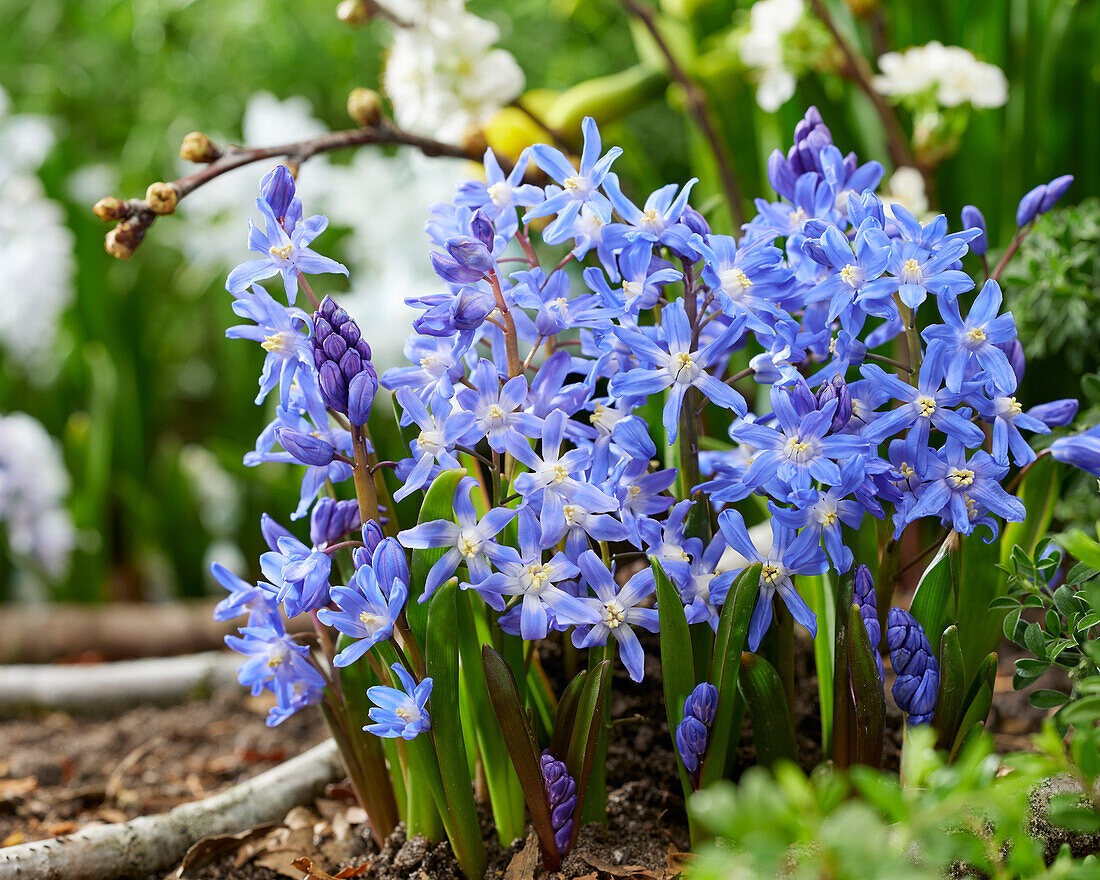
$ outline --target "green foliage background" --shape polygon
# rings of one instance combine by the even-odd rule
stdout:
[[[237,540],[249,560],[259,553],[258,514],[293,508],[295,475],[273,465],[248,471],[239,463],[267,416],[251,404],[260,357],[250,346],[225,344],[223,332],[232,317],[220,274],[196,273],[155,228],[131,263],[113,261],[102,250],[103,225],[67,195],[66,181],[74,169],[105,162],[119,171],[122,196],[141,194],[150,181],[173,178],[181,135],[193,129],[236,132],[248,97],[260,90],[309,98],[315,115],[334,128],[346,127],[345,98],[352,86],[377,85],[387,25],[352,30],[338,22],[326,0],[0,0],[0,82],[12,97],[13,111],[42,113],[55,120],[59,141],[40,174],[50,195],[64,204],[77,241],[76,300],[64,319],[58,380],[46,389],[37,388],[11,363],[0,364],[0,412],[27,410],[63,440],[74,485],[71,510],[86,539],[56,597],[86,600],[206,593],[203,552],[211,540],[177,456],[184,443],[202,443],[238,481],[245,500]],[[1078,175],[1067,201],[1100,193],[1100,3],[1095,0],[884,0],[885,39],[894,49],[935,40],[963,46],[1004,69],[1010,81],[1008,106],[974,115],[958,150],[937,172],[932,203],[956,222],[963,203],[978,204],[990,221],[992,242],[1007,242],[1017,199],[1026,189],[1067,171]],[[520,58],[530,88],[563,89],[591,77],[618,71],[637,63],[640,54],[621,8],[614,0],[471,0],[470,9],[501,24],[503,45]],[[864,158],[885,158],[881,128],[866,98],[832,73],[803,75],[797,95],[773,116],[758,110],[751,86],[735,65],[704,79],[747,197],[765,192],[764,163],[771,148],[784,145],[807,104],[817,103],[843,149],[854,149]],[[715,191],[712,172],[673,88],[606,128],[605,136],[629,149],[619,168],[635,194],[697,174],[704,194]],[[686,15],[676,31],[690,60],[720,47],[724,28],[747,15],[748,0],[665,0],[666,12]],[[1055,347],[1043,345],[1042,398],[1076,395],[1077,384]],[[869,45],[868,30],[839,2],[831,3],[839,19]],[[0,559],[0,600],[10,590],[11,564]],[[1097,332],[1088,327],[1082,343],[1096,351]],[[195,364],[209,366],[204,380],[195,380]]]

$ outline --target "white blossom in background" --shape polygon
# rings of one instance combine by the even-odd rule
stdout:
[[[880,194],[886,213],[893,218],[892,206],[896,204],[908,210],[919,219],[927,219],[930,207],[926,191],[924,177],[918,169],[902,165],[893,173],[886,184],[886,192]]]
[[[796,74],[784,64],[783,49],[783,37],[798,25],[805,11],[804,0],[758,0],[750,10],[749,29],[740,42],[739,51],[742,62],[753,71],[757,81],[756,98],[760,107],[767,112],[774,112],[794,95],[796,84]]]
[[[26,366],[28,376],[37,384],[47,384],[56,373],[56,358],[51,357],[61,315],[73,298],[74,238],[66,226],[62,206],[48,198],[36,172],[53,146],[54,136],[47,120],[30,114],[11,114],[8,95],[0,86],[0,291],[0,355]]]
[[[303,165],[297,183],[307,213],[326,213],[335,229],[346,228],[350,234],[336,247],[337,235],[328,231],[317,244],[323,253],[338,259],[349,267],[351,290],[334,294],[342,306],[371,330],[368,338],[379,370],[403,362],[402,345],[417,312],[404,304],[405,297],[432,291],[440,284],[428,261],[424,226],[431,204],[451,199],[455,182],[464,176],[462,160],[425,157],[413,148],[401,148],[391,154],[368,148],[355,151],[349,164],[337,164],[321,154]],[[254,164],[229,173],[183,199],[176,216],[183,221],[171,226],[189,263],[200,268],[203,285],[212,273],[228,272],[247,252],[246,218],[252,215],[260,177],[267,169]],[[243,121],[243,143],[250,145],[272,144],[312,137],[325,132],[325,125],[313,117],[307,98],[294,97],[281,101],[266,92],[249,99]]]
[[[493,46],[501,35],[497,26],[468,12],[458,3],[431,3],[431,14],[413,19],[413,26],[396,28],[383,73],[383,86],[394,107],[395,120],[400,127],[447,142],[459,142],[471,127],[482,125],[522,92],[525,80],[523,72],[511,53]]]
[[[70,486],[70,479],[64,464],[60,445],[35,418],[19,412],[0,416],[0,523],[4,528],[12,554],[17,560],[21,557],[31,560],[52,578],[58,578],[67,571],[76,533],[65,503]]]
[[[901,52],[890,52],[880,57],[878,62],[881,74],[874,77],[874,87],[884,95],[901,97],[929,93],[940,106],[951,108],[968,103],[977,108],[993,108],[1003,106],[1008,100],[1008,82],[1002,70],[995,65],[980,61],[966,49],[933,41],[923,46],[912,47]]]

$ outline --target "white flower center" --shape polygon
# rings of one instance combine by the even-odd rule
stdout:
[[[955,489],[967,488],[974,482],[975,474],[973,470],[968,468],[952,468],[948,473],[947,478]]]
[[[475,557],[480,551],[483,543],[481,538],[471,529],[464,529],[460,534],[456,545],[458,550],[463,556],[469,559]]]
[[[271,255],[283,260],[288,260],[293,250],[293,245],[289,243],[279,246],[271,246],[268,251]]]
[[[965,340],[967,345],[972,348],[978,347],[986,341],[986,332],[981,328],[972,328],[965,332]]]
[[[644,282],[624,280],[622,286],[623,293],[627,302],[631,302],[643,294],[644,290]]]
[[[280,331],[274,334],[266,336],[261,346],[265,351],[272,352],[277,352],[287,354],[293,352],[295,347],[297,334],[287,331]]]
[[[788,439],[784,447],[784,451],[788,459],[796,463],[802,464],[809,460],[812,456],[813,452],[813,444],[796,436]]]
[[[702,371],[700,367],[695,363],[692,353],[686,352],[678,352],[672,356],[668,369],[677,383],[689,384],[695,380]]]
[[[605,603],[604,612],[604,623],[612,630],[624,623],[625,611],[616,598]]]
[[[907,260],[902,269],[902,282],[905,284],[921,284],[923,280],[923,273],[916,259],[911,258]]]
[[[510,187],[504,180],[491,185],[487,189],[488,194],[493,203],[499,207],[506,207],[511,204],[512,196]]]
[[[745,273],[742,269],[736,267],[733,267],[722,270],[719,274],[720,285],[727,293],[744,292],[753,286],[753,282]]]
[[[935,413],[937,406],[935,399],[926,395],[921,395],[916,398],[916,403],[919,415],[925,418],[929,418]]]
[[[840,273],[841,278],[850,288],[855,289],[859,287],[863,280],[863,271],[856,265],[849,264],[844,266]]]

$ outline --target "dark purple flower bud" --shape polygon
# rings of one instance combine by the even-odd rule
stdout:
[[[483,244],[486,249],[491,252],[493,248],[494,240],[494,231],[493,226],[482,210],[478,210],[474,215],[471,221],[471,231],[474,237]]]
[[[372,364],[370,347],[362,337],[361,329],[354,320],[327,295],[314,314],[313,354],[323,400],[328,407],[345,415],[349,414],[349,390],[358,376],[369,377],[356,383],[355,403],[358,416],[368,413],[377,387],[377,376]],[[358,421],[352,419],[354,424],[366,424]],[[374,382],[374,390],[370,389],[370,382]]]
[[[311,434],[284,427],[276,429],[276,438],[286,451],[300,463],[310,466],[327,466],[333,461],[336,451],[332,444]]]
[[[1031,222],[1040,212],[1040,208],[1046,195],[1046,185],[1040,185],[1028,192],[1020,201],[1017,209],[1016,218],[1017,225],[1022,228]]]
[[[684,717],[690,716],[695,718],[708,728],[712,725],[717,708],[718,696],[717,688],[708,682],[703,682],[698,685],[686,699],[684,705]]]
[[[708,734],[708,728],[694,716],[686,716],[677,727],[675,733],[675,739],[678,752],[685,767],[694,778],[697,773],[702,755],[706,752]]]
[[[291,538],[295,537],[287,529],[279,524],[269,515],[265,513],[261,516],[261,521],[260,528],[265,541],[270,549],[274,551],[277,550],[278,539],[284,537]]]
[[[985,255],[988,250],[987,228],[984,216],[978,208],[972,205],[967,205],[962,209],[961,216],[963,229],[972,229],[977,228],[981,230],[981,234],[972,240],[969,245],[972,252],[980,256]]]
[[[1040,205],[1038,213],[1042,214],[1048,212],[1062,197],[1066,192],[1074,179],[1074,175],[1062,175],[1049,182],[1046,186],[1046,191],[1043,199]]]
[[[708,223],[702,214],[689,205],[684,210],[680,217],[679,222],[688,227],[692,232],[705,237],[711,234],[711,229]]]
[[[445,247],[452,258],[467,269],[479,272],[482,277],[495,269],[495,262],[488,248],[478,239],[471,237],[460,236],[448,239],[445,243]]]
[[[908,724],[921,724],[930,721],[935,708],[939,686],[939,668],[928,639],[922,627],[910,613],[893,606],[888,613],[886,640],[890,651],[891,661],[897,677],[892,689],[892,695],[897,706],[908,714]]]
[[[436,252],[432,252],[430,257],[435,273],[449,283],[458,285],[475,283],[484,277],[484,272],[468,268],[459,262],[446,255]]]
[[[872,651],[880,677],[880,681],[884,681],[884,669],[878,646],[881,639],[881,629],[877,614],[877,597],[871,572],[868,566],[861,563],[856,569],[854,577],[854,603],[859,607],[861,616],[872,646]]]
[[[1037,405],[1029,410],[1028,414],[1044,423],[1051,428],[1063,426],[1070,424],[1076,416],[1079,405],[1077,399],[1062,399]]]
[[[1025,356],[1022,344],[1015,338],[998,346],[1006,355],[1014,372],[1018,384],[1022,382],[1025,366]]]
[[[568,773],[565,763],[554,758],[547,752],[543,752],[540,762],[551,815],[551,821],[559,855],[564,856],[568,850],[573,826],[573,816],[576,805],[576,792],[575,781]]]
[[[316,548],[339,541],[344,535],[360,526],[359,506],[355,500],[338,500],[325,495],[317,501],[312,510],[310,525],[310,540]]]
[[[362,426],[367,424],[375,396],[378,389],[378,379],[373,366],[368,361],[362,370],[355,375],[348,384],[348,401],[347,414],[352,425]]]

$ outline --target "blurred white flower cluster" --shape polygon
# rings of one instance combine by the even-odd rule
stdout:
[[[52,578],[58,578],[66,572],[76,536],[65,502],[70,486],[70,480],[64,464],[60,445],[36,419],[24,413],[0,415],[0,522],[6,531],[13,557],[28,559]]]
[[[46,119],[28,114],[11,114],[8,95],[0,86],[0,290],[0,354],[25,366],[28,376],[37,384],[46,384],[56,373],[56,358],[51,356],[60,318],[73,296],[74,241],[59,203],[48,198],[36,173],[54,144],[54,135]]]
[[[383,72],[383,88],[393,104],[395,120],[401,128],[448,142],[460,142],[470,129],[484,124],[497,112],[521,93],[525,82],[523,71],[510,53],[494,46],[501,36],[497,25],[467,12],[463,0],[400,0],[383,4],[406,26],[397,26]]]
[[[463,175],[463,161],[425,157],[415,150],[402,148],[392,155],[369,149],[356,151],[350,164],[337,164],[324,155],[314,157],[302,167],[297,187],[307,213],[326,213],[334,227],[346,227],[350,232],[338,245],[336,233],[329,231],[318,242],[319,251],[345,262],[351,273],[349,292],[331,291],[342,306],[371,329],[370,341],[379,371],[402,361],[402,345],[417,312],[404,304],[404,297],[432,290],[438,283],[429,261],[423,229],[431,204],[451,199],[455,182]],[[200,272],[198,287],[205,286],[211,272],[226,272],[247,256],[246,223],[257,196],[259,179],[269,168],[253,164],[226,174],[210,185],[200,188],[181,203],[178,215],[183,222],[171,226],[190,264]],[[249,100],[242,123],[243,144],[255,145],[275,144],[317,136],[327,128],[312,116],[308,100],[298,96],[281,101],[268,93],[258,93]],[[180,173],[194,170],[189,164]]]
[[[913,47],[900,52],[890,52],[880,57],[878,63],[882,73],[874,78],[874,86],[880,93],[891,96],[908,96],[929,93],[941,107],[954,108],[968,103],[977,108],[994,108],[1002,106],[1008,101],[1008,83],[1003,71],[995,65],[979,61],[972,53],[961,47],[947,46],[934,41],[922,46]]]
[[[804,0],[759,0],[750,9],[749,30],[742,39],[739,49],[742,62],[754,71],[757,81],[756,99],[760,107],[767,112],[774,112],[794,95],[796,84],[796,74],[784,64],[783,47],[783,38],[798,25],[805,12]]]

